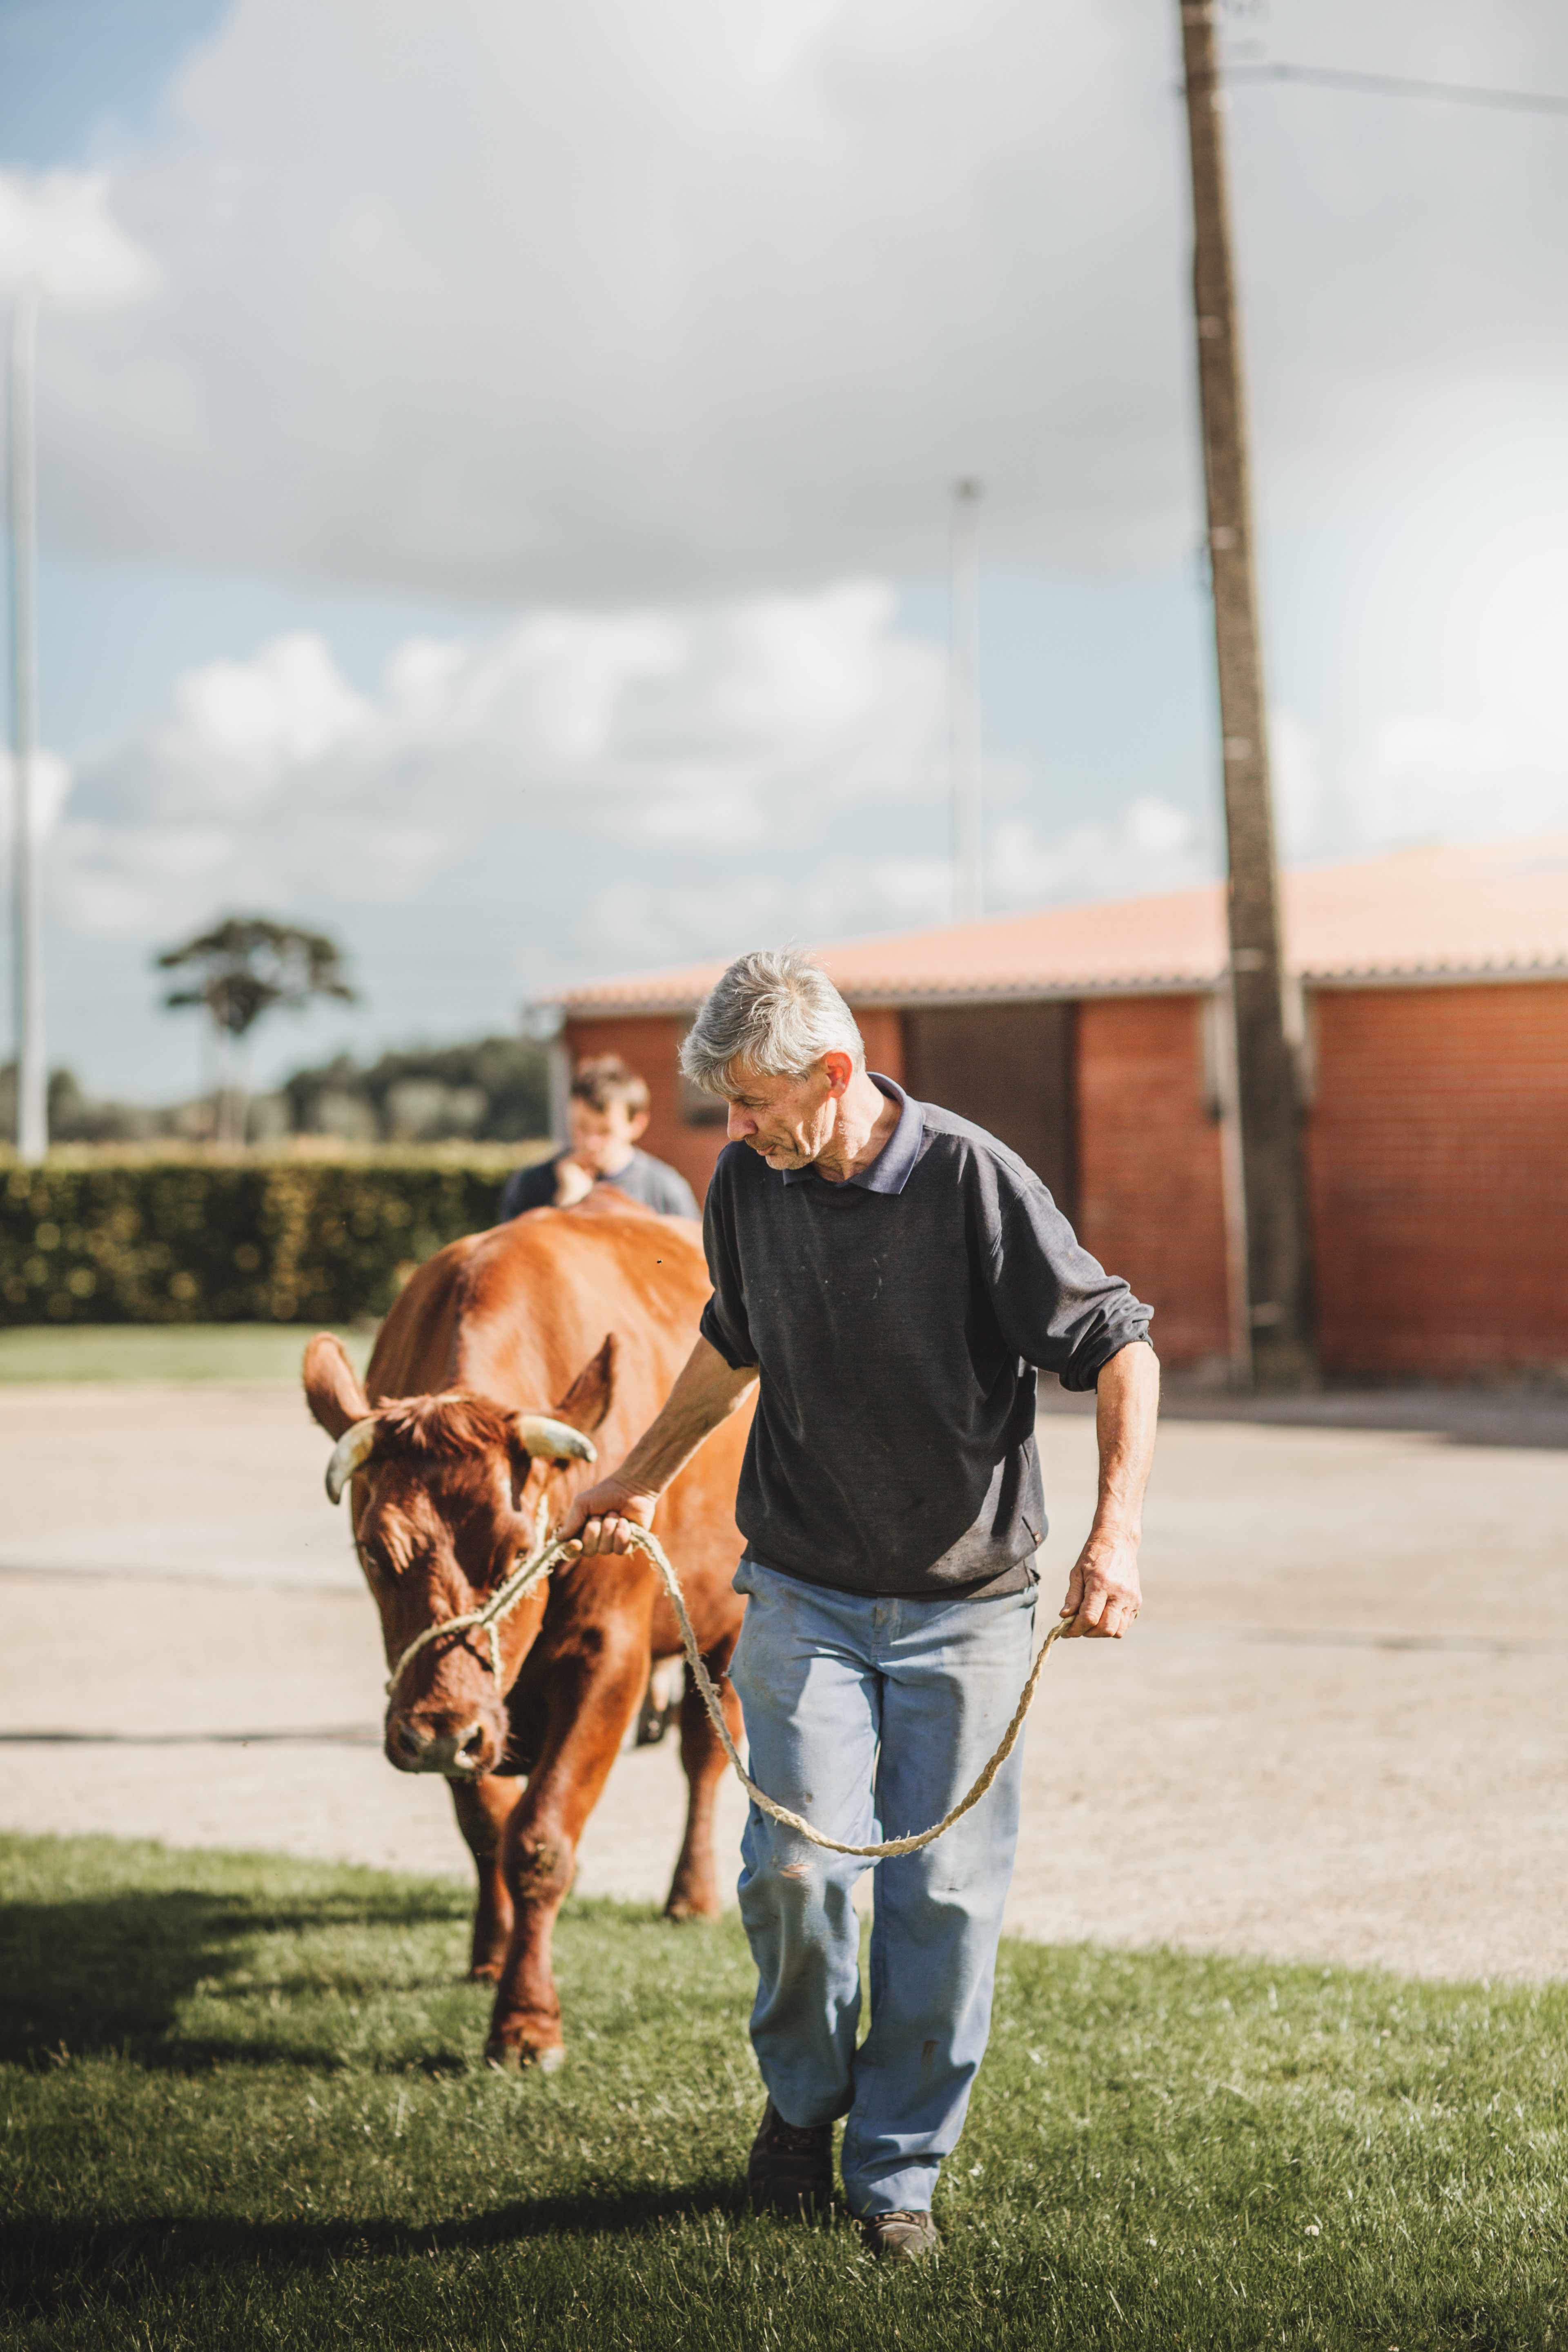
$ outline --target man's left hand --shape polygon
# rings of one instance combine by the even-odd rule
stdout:
[[[1121,1638],[1137,1618],[1141,1606],[1137,1538],[1109,1531],[1092,1531],[1073,1568],[1060,1614],[1074,1621],[1068,1629],[1068,1637]]]

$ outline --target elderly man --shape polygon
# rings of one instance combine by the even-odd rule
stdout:
[[[758,1383],[757,1408],[736,1507],[747,1547],[735,1582],[749,1602],[731,1672],[744,1713],[752,1777],[771,1796],[840,1842],[862,1843],[922,1831],[951,1810],[997,1747],[1031,1664],[1036,1554],[1047,1528],[1034,1433],[1037,1368],[1098,1396],[1100,1502],[1061,1607],[1075,1634],[1119,1639],[1138,1616],[1140,1513],[1154,1439],[1158,1379],[1145,1307],[1083,1251],[1041,1181],[1002,1142],[868,1070],[854,1017],[818,966],[791,952],[742,956],[712,991],[682,1049],[687,1076],[729,1101],[729,1138],[707,1198],[705,1241],[713,1289],[695,1349],[660,1413],[618,1469],[577,1498],[564,1528],[587,1554],[626,1549],[626,1522],[649,1525],[660,1494],[703,1441]],[[942,2158],[955,2147],[988,2033],[995,1956],[1016,1841],[1022,1743],[977,1807],[929,1847],[879,1864],[869,1965],[870,2030],[857,2045],[861,1997],[854,1885],[865,1864],[817,1849],[752,1807],[739,1898],[760,1981],[750,2030],[769,2097],[747,2168],[754,2205],[795,2212],[831,2198],[833,2122],[847,2117],[840,2158],[846,2195],[876,2252],[918,2257],[938,2242],[930,2208]]]

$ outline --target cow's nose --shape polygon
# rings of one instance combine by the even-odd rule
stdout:
[[[438,1732],[411,1715],[394,1716],[387,1727],[386,1751],[389,1759],[399,1769],[442,1774],[454,1778],[478,1777],[490,1767],[489,1738],[482,1718],[449,1732]]]

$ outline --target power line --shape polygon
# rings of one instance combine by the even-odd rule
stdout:
[[[1384,95],[1424,98],[1487,105],[1510,110],[1558,114],[1568,113],[1568,96],[1495,89],[1286,63],[1229,64],[1226,69],[1228,81],[1246,79],[1312,84]]]

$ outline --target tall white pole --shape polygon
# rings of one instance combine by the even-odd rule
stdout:
[[[984,485],[977,479],[964,477],[952,486],[950,596],[951,733],[955,919],[961,922],[976,921],[984,912],[984,849],[978,663],[978,510]]]
[[[11,694],[13,744],[13,873],[15,901],[16,1138],[18,1156],[25,1164],[40,1164],[47,1153],[47,1110],[43,1017],[37,791],[35,547],[36,542],[34,398],[37,292],[26,287],[14,299],[10,347],[9,509],[11,566]]]

